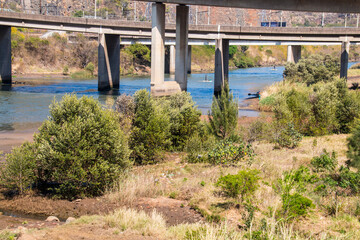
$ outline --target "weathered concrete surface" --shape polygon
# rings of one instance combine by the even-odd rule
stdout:
[[[120,35],[115,35],[101,34],[100,39],[98,50],[98,91],[104,91],[112,89],[112,88],[119,89],[120,77]]]
[[[173,75],[174,73],[175,75],[175,60],[176,62],[175,58],[176,54],[175,49],[175,45],[170,45],[169,58],[170,58],[169,65],[169,73]]]
[[[223,39],[216,39],[215,54],[215,63],[214,84],[214,94],[215,96],[219,95],[226,82],[228,82],[229,66],[229,40]]]
[[[192,73],[192,67],[191,69],[192,60],[191,62],[192,54],[192,48],[189,44],[188,48],[187,63],[187,73],[190,74]]]
[[[154,88],[158,89],[164,84],[165,58],[164,42],[165,40],[165,5],[160,3],[153,3],[152,8],[152,34],[151,57],[151,89],[152,93]]]
[[[176,7],[176,61],[175,76],[175,80],[179,85],[182,91],[187,91],[187,72],[188,64],[187,66],[188,50],[188,30],[189,10],[189,6],[180,5]]]
[[[11,84],[12,80],[11,63],[11,27],[4,26],[0,26],[0,77],[1,79],[3,84]]]
[[[360,0],[300,0],[234,0],[135,0],[138,1],[147,1],[177,4],[194,5],[212,6],[225,7],[242,8],[263,9],[279,10],[300,11],[326,12],[349,13],[360,13]]]
[[[287,49],[287,62],[296,63],[301,59],[301,46],[297,45],[289,45]]]
[[[164,81],[162,85],[159,85],[151,86],[151,95],[156,96],[167,96],[172,95],[181,91],[181,89],[179,85],[176,81]]]
[[[341,50],[341,65],[340,74],[340,78],[344,78],[347,79],[348,69],[348,59],[350,47],[350,43],[348,42],[343,42]]]

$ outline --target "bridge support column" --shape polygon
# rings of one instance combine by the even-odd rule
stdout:
[[[190,45],[188,46],[188,50],[187,65],[187,73],[190,74],[192,73],[191,64],[192,63],[191,60],[192,50],[192,46]]]
[[[178,5],[176,8],[176,62],[175,77],[175,81],[179,84],[181,91],[187,91],[187,77],[188,67],[187,63],[188,53],[188,34],[189,12],[189,7],[184,5]]]
[[[0,26],[0,77],[2,84],[11,84],[12,82],[11,59],[11,27],[5,26]]]
[[[169,58],[170,56],[169,73],[171,74],[175,74],[175,60],[176,62],[175,55],[176,57],[175,49],[175,45],[170,45],[170,51],[169,56],[170,54]]]
[[[348,69],[348,59],[350,47],[350,42],[344,42],[342,43],[341,52],[341,65],[340,74],[340,78],[343,78],[347,79]]]
[[[296,63],[301,59],[301,46],[297,45],[290,45],[288,46],[287,55],[287,62]]]
[[[215,66],[214,87],[214,95],[217,96],[219,95],[226,82],[228,83],[229,67],[229,40],[223,39],[216,39],[215,42]]]
[[[100,37],[98,52],[98,91],[104,91],[112,89],[112,88],[119,89],[120,77],[120,35],[101,34]]]
[[[152,25],[151,64],[151,94],[157,96],[163,96],[172,94],[180,91],[179,85],[174,81],[164,81],[165,59],[165,5],[161,3],[152,3]]]

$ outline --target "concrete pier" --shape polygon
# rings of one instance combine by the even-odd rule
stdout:
[[[164,96],[173,94],[181,91],[179,84],[174,81],[164,81],[165,63],[165,5],[161,3],[152,3],[152,33],[151,37],[152,41],[151,50],[151,94],[155,96]]]
[[[119,89],[120,77],[120,35],[101,34],[100,37],[98,52],[98,91],[104,91],[112,89],[112,88]]]
[[[216,39],[215,46],[215,66],[214,87],[214,95],[216,96],[220,94],[222,89],[224,86],[225,82],[228,82],[229,68],[229,40],[223,39]]]
[[[297,45],[289,45],[287,51],[287,62],[296,63],[301,59],[301,46]]]
[[[348,69],[348,59],[350,47],[350,42],[347,41],[342,43],[341,52],[341,63],[340,74],[340,78],[344,78],[347,79]]]
[[[0,78],[2,82],[2,84],[10,84],[12,83],[12,79],[11,58],[11,27],[5,26],[0,26]]]
[[[173,75],[174,73],[175,75],[175,63],[176,59],[175,58],[176,54],[175,49],[175,45],[170,45],[169,58],[170,58],[169,65],[169,74]]]
[[[190,74],[192,73],[191,64],[192,63],[191,60],[192,51],[192,47],[190,44],[188,47],[188,51],[187,66],[187,73]]]
[[[184,5],[178,5],[176,8],[176,63],[175,76],[175,80],[179,85],[182,91],[187,91],[187,75],[188,67],[187,63],[188,53],[188,36],[189,14],[189,7]]]

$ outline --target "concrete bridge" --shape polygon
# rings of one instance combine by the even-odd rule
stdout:
[[[255,28],[228,26],[200,25],[192,26],[188,24],[188,6],[179,5],[177,9],[177,24],[170,24],[165,27],[165,5],[161,3],[154,3],[152,24],[147,22],[135,22],[50,16],[25,14],[19,13],[0,12],[0,75],[3,83],[11,84],[11,27],[19,27],[89,33],[95,33],[99,35],[98,62],[99,71],[98,84],[99,90],[105,90],[119,87],[120,44],[131,44],[135,42],[151,45],[152,51],[151,92],[158,95],[165,95],[187,89],[187,74],[191,68],[191,45],[216,45],[215,84],[215,92],[219,92],[224,82],[228,80],[228,57],[229,45],[288,45],[288,61],[297,62],[301,56],[301,45],[327,45],[342,44],[342,67],[341,76],[346,78],[347,70],[347,58],[350,44],[356,44],[360,42],[360,33],[358,29],[346,28],[267,28],[261,27]],[[165,52],[164,45],[170,45],[170,72],[175,74],[175,82],[164,81]]]

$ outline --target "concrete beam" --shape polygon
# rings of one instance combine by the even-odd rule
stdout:
[[[98,52],[98,91],[104,91],[112,89],[112,88],[119,89],[120,79],[120,35],[114,35],[102,34],[100,37]]]
[[[187,67],[188,49],[188,34],[189,12],[189,7],[184,5],[176,6],[176,62],[175,77],[175,81],[179,84],[182,91],[187,91],[187,73],[188,65]]]
[[[174,4],[195,5],[212,6],[232,8],[240,8],[263,9],[277,10],[300,11],[320,12],[355,13],[360,13],[360,0],[300,0],[302,1],[296,0],[250,0],[252,1],[246,0],[137,0],[135,1],[158,2]]]
[[[229,40],[220,39],[216,39],[215,52],[215,63],[214,84],[214,95],[217,96],[221,93],[221,91],[225,84],[225,82],[228,82],[229,66]]]
[[[297,45],[289,45],[287,51],[287,62],[296,63],[301,59],[301,46]]]
[[[2,82],[2,84],[10,84],[12,83],[12,79],[11,58],[11,27],[5,26],[0,26],[0,78]]]
[[[175,58],[176,54],[175,49],[175,45],[170,45],[169,58],[170,58],[169,69],[169,74],[175,74],[175,63],[176,59]]]
[[[344,42],[342,43],[341,54],[341,65],[340,74],[340,78],[343,78],[347,79],[348,69],[348,59],[350,47],[350,43],[348,42]]]

